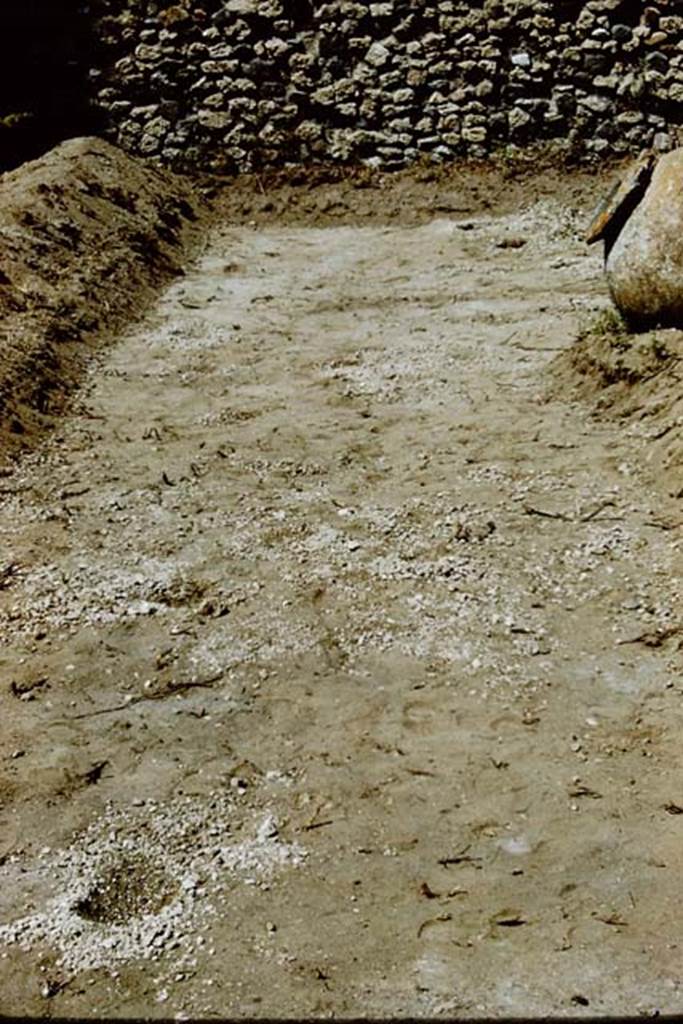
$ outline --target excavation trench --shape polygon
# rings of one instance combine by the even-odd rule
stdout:
[[[546,367],[605,302],[598,259],[578,241],[576,211],[545,197],[518,213],[431,219],[419,226],[217,226],[199,263],[166,290],[145,320],[96,357],[67,418],[2,481],[0,521],[9,573],[0,590],[3,654],[1,800],[0,972],[3,1013],[40,1013],[46,974],[61,1015],[394,1016],[672,1013],[680,1010],[677,887],[681,866],[680,589],[674,500],[645,482],[645,428],[599,421],[569,395],[547,399]],[[107,910],[97,864],[106,864],[127,912]],[[140,874],[127,881],[125,864],[155,864],[146,895]]]

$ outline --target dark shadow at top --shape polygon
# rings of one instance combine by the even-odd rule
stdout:
[[[0,0],[0,171],[5,171],[41,154],[66,137],[95,132],[97,128],[88,106],[87,73],[92,44],[90,16],[87,5],[77,0]]]

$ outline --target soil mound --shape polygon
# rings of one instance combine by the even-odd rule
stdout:
[[[98,339],[140,313],[158,286],[183,270],[183,261],[197,238],[198,202],[189,185],[178,177],[134,160],[104,141],[86,138],[67,141],[37,160],[0,177],[0,454],[11,454],[29,445],[33,436],[59,410]]]
[[[683,331],[671,328],[632,334],[614,311],[605,311],[580,334],[575,344],[556,359],[552,367],[554,381],[552,393],[572,393],[594,400],[596,415],[621,419],[629,429],[644,433],[650,442],[648,460],[670,495],[683,498]]]

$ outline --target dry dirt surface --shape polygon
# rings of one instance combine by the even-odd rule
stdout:
[[[166,290],[146,319],[96,355],[68,416],[0,481],[2,676],[0,696],[0,1011],[7,1015],[96,1018],[647,1016],[683,1012],[679,891],[683,861],[680,494],[668,475],[653,473],[653,420],[600,418],[570,380],[549,389],[555,362],[607,301],[598,255],[580,242],[589,190],[560,190],[543,179],[528,183],[518,202],[394,218],[277,219],[278,198],[258,193],[253,204],[272,202],[270,215],[218,222],[196,266]]]

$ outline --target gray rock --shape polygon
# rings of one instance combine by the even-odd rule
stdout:
[[[532,124],[532,120],[529,114],[520,108],[515,106],[508,114],[508,124],[511,137],[517,137],[526,133]]]
[[[224,6],[226,11],[233,14],[246,15],[259,13],[259,0],[227,0]]]
[[[380,67],[386,64],[390,57],[390,50],[380,42],[375,42],[370,47],[366,54],[365,59],[367,63],[375,67]]]
[[[197,119],[198,123],[204,127],[215,131],[224,130],[230,125],[232,119],[230,113],[206,109],[202,109],[198,112]]]
[[[595,94],[584,98],[579,101],[579,107],[587,109],[595,113],[603,114],[610,109],[611,103],[610,99],[606,96]]]
[[[672,136],[665,132],[659,132],[653,137],[652,148],[657,152],[663,153],[672,150],[674,147],[674,142]]]
[[[156,117],[146,123],[139,145],[141,154],[145,156],[149,156],[157,154],[160,150],[164,139],[171,127],[170,123],[165,119],[161,117]]]
[[[660,323],[683,328],[683,147],[660,157],[644,196],[619,233],[607,257],[605,271],[610,292],[616,306],[628,320],[643,326]]]
[[[145,44],[140,44],[135,51],[135,57],[138,61],[146,63],[152,63],[161,59],[161,48],[158,46],[153,46]]]
[[[463,127],[461,137],[466,141],[474,143],[483,143],[486,141],[488,133],[486,126],[482,125],[480,126]]]
[[[622,43],[630,41],[632,37],[633,31],[630,26],[623,24],[615,24],[611,26],[611,31],[613,36],[617,41]]]
[[[511,57],[511,61],[514,66],[524,68],[530,68],[532,63],[530,55],[525,52],[520,52],[512,55]]]

